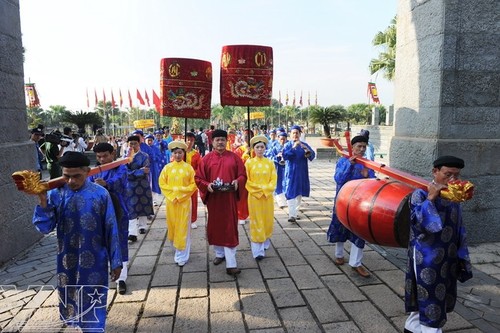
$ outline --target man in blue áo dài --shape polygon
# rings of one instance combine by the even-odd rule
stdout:
[[[412,195],[410,201],[411,218],[407,268],[405,287],[405,308],[410,314],[405,324],[405,332],[425,332],[440,333],[447,320],[447,312],[453,311],[457,297],[457,281],[464,282],[472,277],[471,266],[466,239],[466,234],[462,219],[462,211],[460,203],[447,200],[440,197],[440,191],[448,188],[448,182],[458,179],[465,164],[462,159],[452,156],[441,156],[433,162],[433,181],[429,185],[427,191],[420,189],[415,190]]]
[[[126,294],[126,282],[128,275],[128,236],[129,216],[127,204],[127,199],[125,196],[128,182],[127,177],[127,167],[124,165],[120,165],[112,169],[100,172],[89,177],[90,181],[102,186],[107,189],[112,199],[117,221],[118,227],[123,266],[121,273],[117,281],[117,287],[119,294]],[[116,156],[116,152],[111,144],[107,143],[100,143],[93,147],[98,164],[102,165],[113,162]]]
[[[307,143],[300,141],[301,130],[300,126],[295,125],[291,127],[290,136],[291,140],[286,143],[283,150],[283,157],[285,161],[287,161],[285,168],[285,194],[289,210],[289,217],[288,222],[296,222],[298,218],[298,210],[302,201],[302,197],[308,197],[310,193],[310,184],[308,170],[308,161],[312,161],[315,157],[315,152]]]
[[[344,265],[344,244],[347,239],[351,242],[351,250],[349,260],[349,264],[353,270],[363,277],[369,277],[370,273],[362,266],[363,250],[365,245],[365,241],[354,234],[341,224],[336,214],[335,208],[336,202],[335,198],[331,224],[327,233],[327,240],[332,243],[336,243],[336,249],[334,263],[337,265]],[[356,159],[362,157],[365,153],[368,140],[365,136],[356,136],[351,139],[352,151],[352,156],[348,158],[346,157],[340,157],[336,165],[334,179],[336,183],[336,197],[344,184],[350,180],[370,178],[375,178],[374,171],[363,167],[363,165],[356,163]]]
[[[160,174],[163,169],[165,160],[165,155],[161,153],[160,149],[154,145],[154,137],[151,133],[145,137],[145,143],[149,146],[150,150],[150,180],[153,199],[153,205],[157,206],[162,202],[163,198],[159,184],[159,178]]]
[[[110,280],[115,281],[121,273],[122,261],[117,223],[112,201],[108,191],[102,187],[89,181],[87,177],[90,170],[89,166],[90,160],[80,152],[68,152],[58,160],[66,183],[63,187],[39,194],[40,204],[36,206],[33,218],[33,223],[40,232],[47,234],[56,229],[58,244],[57,265],[58,291],[61,302],[59,306],[60,314],[66,325],[79,327],[84,331],[105,331],[107,290],[108,282],[108,261],[111,267]]]
[[[278,140],[276,144],[271,148],[270,157],[268,158],[272,159],[275,165],[277,173],[277,185],[275,191],[275,198],[277,203],[280,208],[284,208],[287,204],[287,203],[284,191],[284,182],[285,166],[286,162],[283,158],[283,150],[285,145],[287,141],[287,132],[280,132],[278,136]]]
[[[152,193],[149,179],[150,167],[150,159],[148,155],[141,150],[140,137],[133,135],[128,137],[129,153],[128,157],[130,162],[127,164],[128,176],[127,196],[129,213],[129,240],[133,242],[137,241],[138,228],[141,234],[145,234],[145,230],[147,225],[147,218],[153,214]]]
[[[154,138],[153,145],[155,146],[160,150],[161,154],[161,165],[162,165],[160,170],[162,170],[164,166],[170,162],[170,157],[168,159],[166,155],[170,156],[170,151],[169,153],[168,146],[168,142],[163,138],[164,132],[163,130],[159,129],[154,132],[155,140]]]

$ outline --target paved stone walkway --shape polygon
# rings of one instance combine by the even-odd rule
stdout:
[[[173,247],[165,240],[166,230],[164,205],[160,207],[146,234],[139,236],[139,241],[130,246],[130,264],[127,295],[118,295],[114,289],[109,290],[107,332],[401,332],[406,318],[403,305],[405,250],[368,245],[365,250],[364,264],[374,274],[367,279],[356,276],[347,265],[338,267],[333,264],[334,246],[326,241],[325,234],[330,222],[335,187],[332,178],[334,164],[327,160],[316,160],[310,164],[312,189],[310,197],[304,199],[301,217],[297,224],[287,223],[287,211],[276,208],[275,213],[275,230],[272,240],[272,245],[263,261],[257,263],[251,256],[247,226],[240,226],[240,244],[237,257],[242,273],[236,278],[226,275],[224,264],[217,266],[212,265],[213,251],[207,245],[204,226],[206,221],[204,205],[199,205],[199,228],[192,230],[192,252],[190,260],[182,269],[173,263]],[[63,332],[58,321],[57,294],[54,290],[55,280],[55,234],[45,237],[26,252],[0,268],[0,331],[5,332],[42,332]],[[459,287],[459,303],[445,327],[445,332],[500,332],[500,243],[470,246],[475,267],[475,277]]]

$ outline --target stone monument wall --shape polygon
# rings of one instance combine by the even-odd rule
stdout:
[[[500,31],[500,7],[498,1],[482,0],[399,0],[397,19],[397,42],[395,88],[395,130],[390,149],[390,166],[430,179],[433,159],[441,155],[454,155],[464,158],[466,165],[462,172],[462,178],[472,181],[477,187],[474,199],[464,203],[464,218],[470,242],[500,241],[500,200],[497,192],[500,181]]]
[[[9,260],[30,246],[42,236],[33,226],[31,222],[33,209],[36,202],[35,198],[18,191],[12,180],[11,175],[14,171],[25,169],[33,169],[35,165],[34,143],[30,141],[27,129],[26,110],[24,91],[23,54],[21,36],[19,4],[19,0],[0,0],[0,157],[0,218],[0,265]]]

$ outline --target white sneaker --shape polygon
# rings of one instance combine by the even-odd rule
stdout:
[[[186,263],[185,261],[181,261],[177,263],[179,267],[183,267]]]
[[[238,220],[238,223],[241,225],[245,225],[246,221],[247,220]]]
[[[192,224],[191,222],[191,228],[193,229],[197,229],[198,227],[196,223],[197,222],[193,222]]]

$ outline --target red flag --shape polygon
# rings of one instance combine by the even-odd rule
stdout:
[[[106,107],[106,97],[104,89],[103,90],[103,107]]]
[[[300,106],[303,106],[302,94],[302,90],[301,93],[299,101]]]
[[[89,106],[89,102],[88,87],[86,90],[86,96],[87,108],[91,107]]]
[[[161,111],[161,102],[159,97],[153,89],[152,93],[153,99],[153,104],[154,104],[157,111],[159,114]]]
[[[292,102],[293,107],[295,107],[296,103],[295,92],[294,90],[293,103]]]
[[[98,103],[98,99],[96,90],[94,87],[95,99],[95,107],[96,107]]]
[[[147,106],[149,107],[150,106],[150,102],[146,89],[145,91],[145,99],[147,102]]]
[[[128,91],[129,107],[132,108],[133,106],[133,104],[131,94],[129,89]]]
[[[136,94],[137,98],[141,105],[145,105],[145,102],[140,93],[137,88],[136,91],[137,93]]]
[[[113,90],[111,90],[111,104],[112,108],[114,108],[116,104],[115,103],[113,92]]]
[[[123,105],[123,100],[122,96],[121,89],[119,89],[119,101],[120,109]]]

